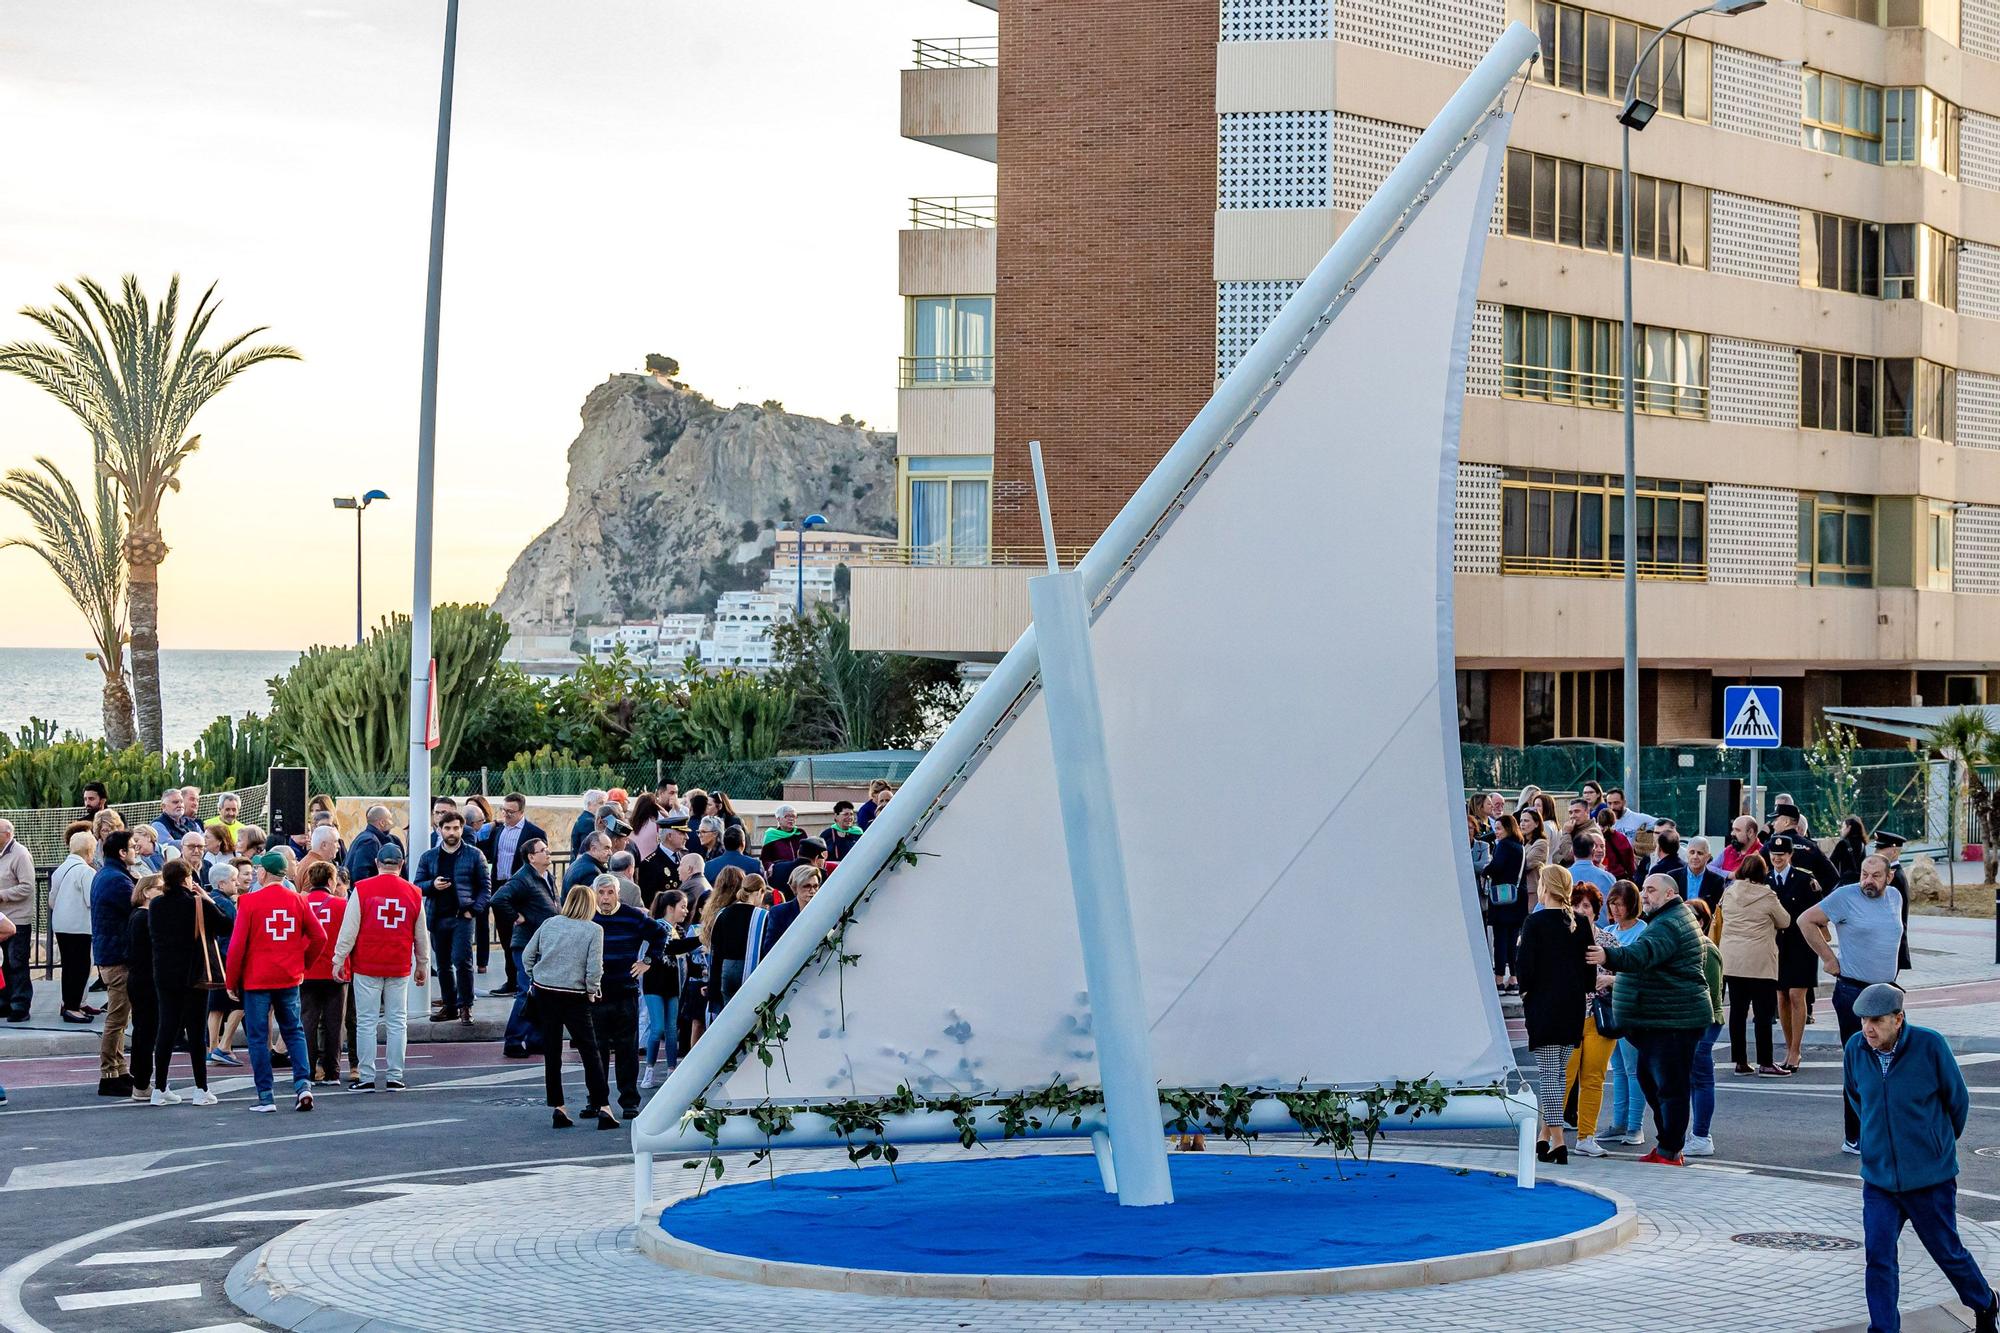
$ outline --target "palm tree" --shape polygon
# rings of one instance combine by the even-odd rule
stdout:
[[[1959,793],[1962,789],[1971,811],[1984,831],[1984,882],[1995,883],[1996,868],[2000,868],[2000,851],[1994,844],[1995,792],[1986,786],[1977,769],[2000,761],[2000,736],[1992,730],[1982,709],[1969,707],[1954,712],[1929,730],[1924,743],[1953,764],[1952,780],[1954,817]],[[1948,852],[1949,864],[1955,867],[1960,851],[1955,834]]]
[[[121,545],[124,531],[116,490],[104,468],[104,448],[101,439],[95,441],[94,510],[86,509],[73,485],[49,458],[36,457],[35,469],[11,468],[0,482],[0,495],[27,513],[37,536],[0,541],[0,550],[17,547],[32,551],[48,565],[90,627],[97,650],[85,655],[99,664],[104,676],[102,708],[106,742],[119,752],[136,744],[133,701],[124,670],[126,633]]]
[[[160,528],[160,509],[167,492],[180,490],[180,469],[200,442],[187,431],[199,410],[241,372],[264,361],[300,359],[296,350],[278,345],[244,347],[262,326],[207,348],[199,346],[219,308],[210,285],[181,329],[178,274],[155,309],[134,276],[127,274],[116,299],[92,278],[78,279],[82,296],[67,286],[58,286],[59,303],[49,308],[27,307],[21,312],[54,339],[54,343],[12,343],[0,348],[0,369],[28,378],[62,402],[107,449],[103,470],[120,488],[126,530],[121,547],[129,578],[131,658],[140,738],[150,751],[163,751],[158,629],[158,567],[168,553]]]

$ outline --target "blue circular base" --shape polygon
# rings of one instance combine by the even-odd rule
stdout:
[[[1090,1155],[992,1157],[906,1165],[818,1171],[718,1187],[664,1209],[660,1228],[675,1238],[710,1250],[771,1262],[902,1273],[1073,1276],[1207,1275],[1329,1269],[1423,1260],[1552,1239],[1604,1223],[1617,1211],[1611,1199],[1549,1183],[1524,1191],[1510,1177],[1407,1162],[1336,1163],[1328,1157],[1175,1154],[1169,1158],[1177,1202],[1170,1206],[1122,1209],[1103,1189]]]

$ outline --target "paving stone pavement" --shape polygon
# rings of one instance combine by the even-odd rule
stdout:
[[[1598,1160],[1567,1171],[1633,1199],[1643,1219],[1636,1240],[1619,1250],[1566,1265],[1430,1288],[1326,1297],[1210,1302],[1009,1302],[881,1298],[760,1287],[670,1270],[637,1252],[630,1223],[630,1168],[532,1167],[502,1179],[384,1199],[310,1221],[280,1236],[230,1281],[231,1295],[250,1312],[285,1327],[447,1331],[484,1326],[558,1328],[580,1332],[651,1327],[682,1312],[775,1333],[862,1329],[875,1333],[956,1327],[1024,1333],[1049,1329],[1440,1330],[1573,1324],[1604,1333],[1678,1327],[1714,1333],[1830,1329],[1865,1317],[1862,1251],[1780,1252],[1731,1242],[1737,1232],[1796,1231],[1860,1238],[1859,1195],[1850,1187],[1802,1183],[1717,1168],[1676,1169]],[[1948,1301],[1952,1292],[1913,1240],[1905,1235],[1903,1303],[1907,1311]],[[1504,1165],[1509,1155],[1480,1148],[1382,1149],[1377,1155],[1483,1168]],[[1989,1273],[2000,1272],[2000,1230],[1967,1220],[1964,1240]],[[663,1160],[656,1169],[656,1194],[664,1199],[693,1191],[695,1173]],[[837,1150],[781,1153],[780,1171],[829,1169],[846,1161]],[[911,1148],[907,1160],[954,1157],[958,1148]],[[1323,1152],[1286,1141],[1286,1152]],[[1018,1143],[995,1151],[1033,1151]]]

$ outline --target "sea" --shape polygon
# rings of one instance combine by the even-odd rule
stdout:
[[[269,712],[268,680],[286,672],[299,660],[297,652],[162,649],[161,678],[165,746],[172,751],[186,750],[217,716]],[[80,649],[0,648],[0,732],[11,737],[34,716],[93,738],[102,736],[102,672]]]

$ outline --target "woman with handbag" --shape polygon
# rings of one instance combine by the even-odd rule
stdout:
[[[1611,990],[1614,978],[1608,970],[1597,968],[1592,979],[1594,988],[1586,995],[1582,1039],[1566,1066],[1566,1110],[1571,1112],[1566,1123],[1579,1132],[1575,1150],[1581,1156],[1601,1157],[1607,1154],[1596,1138],[1596,1126],[1602,1108],[1605,1081],[1617,1044],[1616,1030],[1611,1023]],[[1592,883],[1574,881],[1571,906],[1584,923],[1591,926],[1593,940],[1600,944],[1613,940],[1606,928],[1594,924],[1604,916],[1603,893]]]
[[[1636,1146],[1644,1142],[1643,1128],[1647,1105],[1638,1075],[1638,1053],[1631,1041],[1620,1036],[1614,1048],[1609,1070],[1612,1092],[1611,1129],[1603,1141]],[[1646,930],[1638,888],[1630,880],[1617,880],[1605,898],[1610,927],[1601,931],[1600,947],[1627,947]],[[1605,990],[1600,1014],[1608,1021],[1611,1014],[1611,993]]]
[[[1701,931],[1704,976],[1709,988],[1712,1019],[1695,1046],[1691,1070],[1690,1089],[1691,1114],[1689,1135],[1683,1147],[1683,1156],[1713,1156],[1714,1148],[1711,1132],[1715,1106],[1715,1070],[1713,1050],[1725,1020],[1723,959],[1719,948],[1709,936],[1714,910],[1708,902],[1696,897],[1688,901],[1688,907],[1694,914]]]
[[[1515,965],[1520,982],[1529,1051],[1535,1060],[1542,1128],[1536,1154],[1541,1161],[1568,1164],[1568,1149],[1564,1141],[1565,1076],[1571,1053],[1582,1045],[1585,1000],[1595,985],[1595,971],[1584,959],[1584,951],[1595,941],[1591,924],[1572,910],[1572,880],[1561,866],[1544,866],[1539,873],[1537,893],[1539,908],[1522,925]]]
[[[231,924],[206,893],[195,890],[192,870],[186,861],[169,862],[162,873],[162,891],[149,908],[153,973],[158,1012],[153,1058],[156,1081],[152,1105],[178,1104],[181,1096],[168,1090],[168,1071],[176,1049],[187,1053],[196,1088],[191,1101],[198,1106],[213,1106],[218,1099],[207,1090],[206,1021],[210,993],[224,987],[224,951]]]
[[[1499,830],[1488,869],[1489,918],[1492,930],[1493,968],[1496,986],[1503,994],[1520,989],[1513,967],[1517,938],[1528,913],[1528,905],[1522,893],[1521,880],[1526,853],[1514,815],[1502,813],[1498,818]]]

